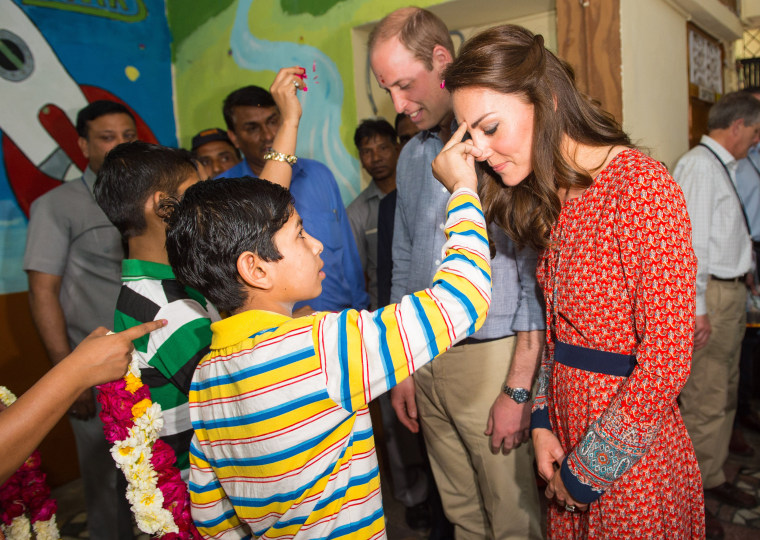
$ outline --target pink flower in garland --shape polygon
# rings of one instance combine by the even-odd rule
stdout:
[[[150,465],[155,473],[155,488],[163,497],[162,511],[138,507],[139,503],[132,503],[138,523],[144,531],[164,539],[201,540],[192,520],[188,489],[181,477],[179,469],[175,467],[176,457],[172,448],[162,440],[156,439],[157,431],[150,431],[151,422],[159,422],[154,429],[159,429],[162,421],[160,407],[151,401],[149,388],[140,381],[138,364],[134,359],[126,376],[121,380],[100,386],[98,399],[102,406],[101,416],[107,440],[114,445],[114,456],[120,456],[117,462],[126,474],[135,466],[130,460],[142,453],[133,449],[134,439],[139,443],[142,439],[150,449]],[[128,499],[136,487],[129,483]],[[131,436],[138,431],[144,435]],[[167,532],[161,536],[161,531],[177,531]]]
[[[151,462],[156,471],[161,471],[173,466],[176,460],[173,450],[169,445],[159,438],[153,445]]]
[[[7,532],[25,537],[32,532],[28,530],[31,524],[37,538],[46,540],[59,538],[59,532],[55,522],[56,502],[50,498],[50,490],[45,481],[47,476],[41,471],[41,458],[38,451],[34,451],[8,480],[0,486],[0,517]],[[11,405],[17,398],[7,388],[0,386],[0,412]],[[0,530],[0,537],[3,537],[2,530]]]
[[[52,499],[49,499],[43,503],[43,504],[38,510],[35,517],[33,517],[32,522],[33,523],[37,521],[46,521],[50,519],[57,511],[57,505],[56,501]]]

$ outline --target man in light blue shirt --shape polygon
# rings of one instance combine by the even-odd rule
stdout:
[[[400,421],[415,432],[421,424],[432,468],[447,518],[454,524],[457,540],[489,538],[541,538],[538,495],[529,446],[521,444],[528,439],[530,394],[544,340],[545,317],[535,277],[536,253],[528,249],[520,250],[495,226],[488,227],[493,256],[491,262],[493,278],[492,303],[485,325],[471,337],[443,354],[430,369],[422,369],[393,389],[391,399]],[[453,61],[454,47],[445,24],[428,11],[417,8],[401,8],[382,19],[369,38],[370,65],[380,86],[389,92],[397,112],[406,114],[421,131],[403,149],[397,165],[397,198],[393,242],[392,302],[420,286],[427,288],[441,259],[447,195],[432,175],[431,163],[451,136],[454,115],[450,96],[441,78],[442,71]]]
[[[302,309],[307,312],[316,311],[339,311],[346,308],[364,309],[369,305],[369,298],[365,288],[365,281],[354,238],[335,178],[330,170],[322,163],[300,157],[293,167],[290,189],[295,201],[295,207],[303,221],[305,230],[323,244],[324,278],[321,295],[311,301],[297,303],[294,312]],[[247,86],[231,93],[225,100],[223,112],[229,136],[242,153],[245,159],[218,176],[229,178],[248,176],[258,177],[265,164],[264,156],[268,152],[281,125],[280,113],[271,94],[264,89],[256,86]]]
[[[742,159],[737,162],[736,177],[736,183],[737,191],[744,207],[750,227],[750,233],[753,243],[760,242],[760,145],[754,145],[749,151],[746,158]]]
[[[752,396],[753,360],[760,345],[760,336],[757,329],[748,328],[743,341],[740,361],[737,411],[730,446],[731,452],[746,456],[754,453],[753,449],[745,440],[740,426],[760,432],[760,416],[752,409],[751,402]],[[760,143],[749,148],[747,157],[738,161],[735,175],[737,191],[742,202],[748,220],[755,258],[755,269],[760,258]],[[750,87],[742,90],[760,100],[760,87]],[[755,285],[757,288],[757,270],[755,270]]]

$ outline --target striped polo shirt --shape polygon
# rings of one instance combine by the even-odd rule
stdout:
[[[218,312],[202,295],[192,288],[181,285],[176,279],[170,266],[163,264],[132,259],[122,261],[122,285],[117,302],[114,323],[115,331],[120,331],[152,320],[167,319],[168,325],[134,341],[135,351],[138,355],[142,381],[149,387],[152,400],[162,406],[164,423],[160,438],[172,447],[177,457],[177,466],[182,472],[183,479],[187,481],[189,468],[188,453],[192,433],[187,396],[194,370],[201,358],[208,352],[211,339],[210,323],[220,319]]]
[[[368,403],[482,325],[490,302],[491,287],[488,242],[479,200],[471,191],[461,190],[451,198],[448,209],[446,254],[431,288],[403,298],[401,302],[374,312],[347,310],[336,313],[323,312],[295,319],[267,311],[249,310],[212,324],[212,349],[197,368],[190,390],[190,412],[195,432],[191,446],[190,488],[193,518],[204,538],[336,538],[369,539],[386,537],[377,464]]]

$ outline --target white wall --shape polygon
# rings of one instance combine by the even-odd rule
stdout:
[[[664,161],[671,171],[680,156],[688,150],[688,81],[686,19],[682,12],[673,8],[667,0],[621,0],[622,83],[624,128],[636,144],[641,146],[656,159]]]

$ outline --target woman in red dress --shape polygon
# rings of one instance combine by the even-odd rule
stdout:
[[[571,68],[543,47],[543,38],[514,25],[491,28],[465,43],[457,60],[444,73],[446,87],[451,91],[459,129],[433,165],[436,176],[476,174],[474,161],[481,176],[481,191],[487,217],[500,225],[520,246],[532,246],[541,252],[538,274],[547,305],[547,342],[540,371],[531,427],[539,474],[547,481],[546,495],[554,500],[548,512],[548,533],[551,538],[704,538],[703,492],[697,462],[676,401],[690,371],[694,322],[696,261],[691,245],[691,228],[682,192],[662,165],[634,148],[613,118],[576,90]],[[461,141],[466,129],[472,140]]]

